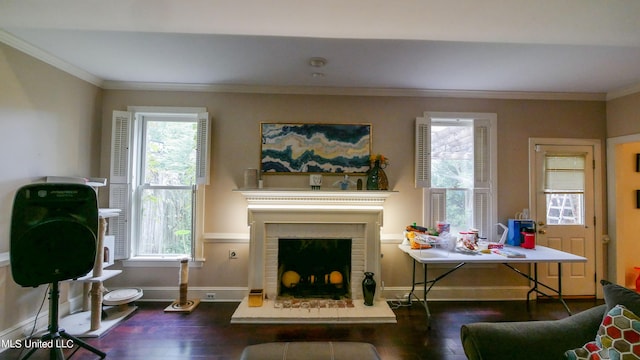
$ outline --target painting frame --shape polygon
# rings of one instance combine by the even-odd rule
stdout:
[[[369,168],[372,149],[372,125],[368,123],[299,123],[277,122],[260,122],[260,173],[265,175],[272,174],[335,174],[364,175]]]

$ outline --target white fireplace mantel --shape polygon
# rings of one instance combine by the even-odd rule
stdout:
[[[362,190],[358,191],[340,190],[318,190],[296,189],[239,189],[234,191],[240,192],[244,196],[248,203],[248,208],[280,209],[284,207],[296,208],[339,209],[352,207],[356,209],[361,209],[370,207],[375,208],[381,208],[386,199],[397,191],[380,191]]]
[[[362,268],[352,273],[352,281],[357,284],[361,281],[365,270],[380,276],[380,231],[383,215],[383,204],[387,198],[397,192],[391,191],[369,191],[285,189],[239,189],[233,191],[240,192],[248,202],[248,225],[250,226],[249,287],[264,289],[269,293],[274,291],[273,287],[277,285],[272,277],[265,274],[274,272],[266,269],[273,265],[265,258],[273,255],[267,240],[275,237],[274,233],[292,231],[299,233],[307,233],[320,237],[331,237],[337,229],[345,229],[355,226],[361,230],[353,237],[362,237],[362,248],[354,251],[364,256]]]

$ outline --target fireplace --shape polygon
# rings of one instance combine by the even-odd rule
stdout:
[[[249,269],[248,289],[262,289],[266,295],[265,305],[261,307],[247,307],[245,298],[232,317],[232,323],[396,323],[395,315],[381,296],[382,287],[380,233],[383,216],[383,202],[394,192],[388,191],[326,191],[254,189],[250,190],[239,190],[248,202],[248,223],[250,230]],[[364,306],[362,287],[365,272],[373,272],[378,283],[373,306]],[[292,307],[285,311],[279,306],[281,299],[292,299]],[[318,303],[318,307],[311,306],[313,311],[302,309],[307,299],[310,304]],[[295,308],[296,297],[300,299],[301,308]],[[283,285],[283,277],[288,270],[296,273],[287,275]],[[307,259],[303,261],[294,260],[298,257]],[[289,300],[282,300],[285,307]],[[305,250],[311,250],[312,255],[307,254]],[[319,305],[326,302],[326,308]]]
[[[373,272],[377,279],[381,279],[380,268],[380,229],[383,217],[383,202],[394,192],[386,191],[316,191],[294,190],[263,190],[240,190],[248,201],[248,223],[250,227],[249,289],[263,289],[268,297],[274,298],[281,294],[283,268],[279,265],[280,242],[305,240],[317,242],[321,247],[323,241],[335,242],[342,240],[349,242],[349,260],[336,269],[321,269],[319,274],[301,273],[301,286],[309,288],[310,275],[314,275],[314,284],[320,278],[322,284],[326,274],[330,277],[332,271],[339,271],[343,278],[343,284],[346,288],[342,295],[355,299],[363,299],[361,283],[364,278],[364,272]],[[328,254],[319,254],[320,263],[330,261]],[[380,291],[376,291],[376,298],[380,298]]]

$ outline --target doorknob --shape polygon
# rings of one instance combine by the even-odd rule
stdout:
[[[546,224],[542,221],[541,221],[537,224],[540,226],[544,226]]]
[[[542,235],[546,234],[546,230],[542,229],[538,230],[539,235],[540,234],[544,234]]]

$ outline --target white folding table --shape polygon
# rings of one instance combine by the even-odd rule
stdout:
[[[519,247],[505,246],[505,249],[524,254],[525,257],[509,257],[494,253],[464,253],[435,247],[428,249],[411,249],[409,245],[399,245],[399,249],[409,255],[413,260],[412,287],[409,297],[409,303],[413,296],[420,300],[415,294],[416,285],[423,285],[423,302],[426,312],[428,326],[431,317],[427,301],[428,294],[432,287],[439,281],[465,265],[473,263],[480,264],[502,264],[529,280],[533,285],[527,293],[527,306],[528,306],[531,294],[534,293],[549,297],[541,288],[549,290],[557,295],[567,312],[571,315],[571,311],[562,296],[562,263],[586,262],[587,258],[536,244],[535,249],[527,249]],[[537,267],[538,263],[556,263],[558,267],[558,280],[557,289],[538,280]],[[438,276],[431,279],[427,278],[427,269],[429,264],[453,264],[453,266]],[[510,264],[524,263],[533,264],[533,275],[522,272]],[[419,263],[423,265],[424,281],[416,282],[416,266]]]

